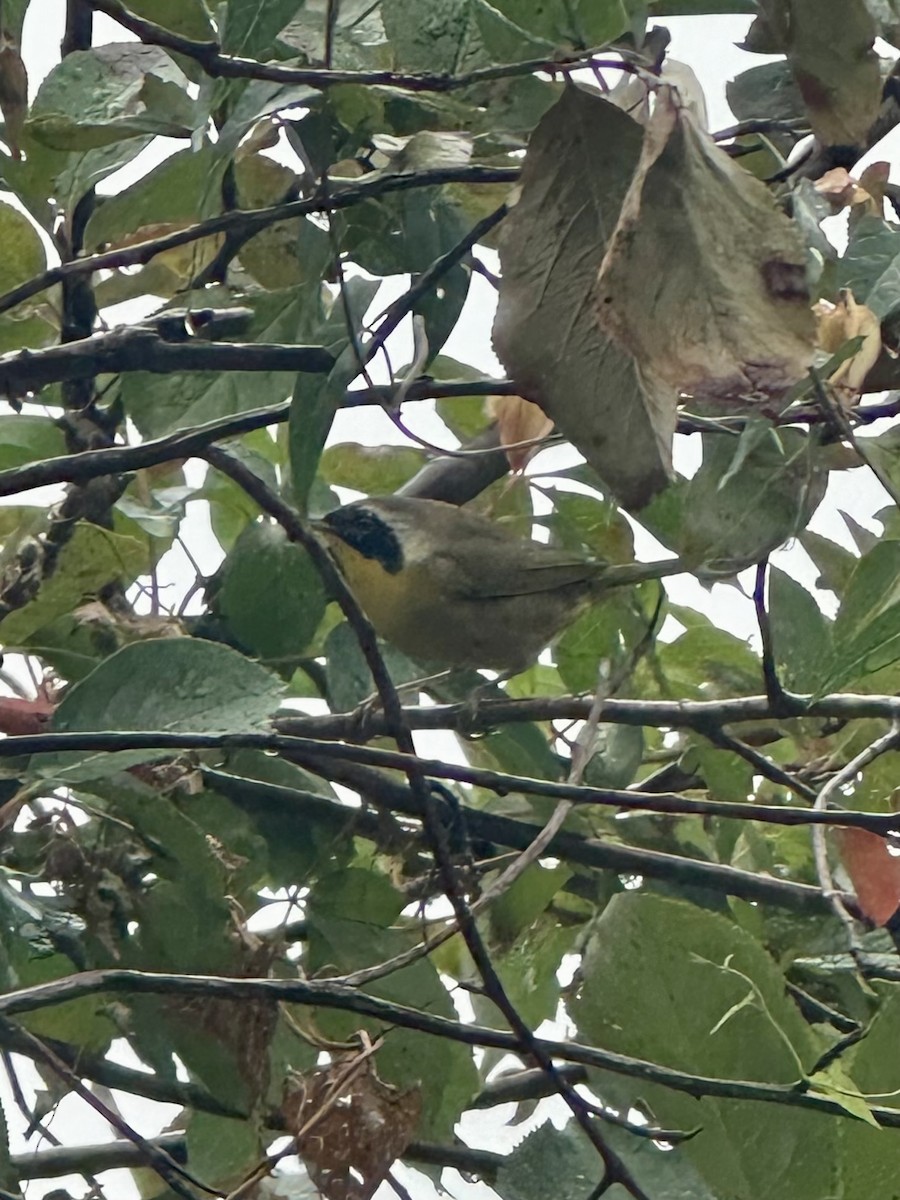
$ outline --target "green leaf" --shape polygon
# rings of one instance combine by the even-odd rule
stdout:
[[[30,0],[5,0],[3,8],[3,25],[17,43],[21,43],[21,36],[24,20]]]
[[[134,643],[115,653],[67,693],[54,714],[54,729],[63,732],[134,730],[224,733],[262,729],[277,707],[284,688],[275,675],[226,646],[191,638],[166,638]],[[138,763],[166,757],[171,751],[148,749],[106,754],[48,754],[32,760],[32,766],[45,776],[70,780],[100,778]]]
[[[483,46],[477,18],[481,6],[477,0],[382,0],[381,11],[384,27],[394,55],[396,69],[434,73],[458,74],[489,65],[491,61]]]
[[[330,871],[343,864],[351,854],[352,847],[339,837],[346,828],[346,812],[337,803],[325,809],[306,803],[309,796],[335,800],[330,784],[283,760],[259,751],[241,750],[228,755],[224,769],[205,773],[208,785],[240,809],[266,844],[268,856],[268,880],[273,888],[293,886],[326,863]]]
[[[317,307],[314,327],[316,344],[324,345],[335,357],[336,363],[330,375],[317,377],[298,374],[294,388],[289,423],[289,437],[293,502],[302,509],[306,509],[321,456],[341,396],[360,370],[358,339],[363,319],[380,286],[380,282],[356,277],[345,282],[342,295],[336,298],[327,314]]]
[[[542,42],[549,49],[560,51],[601,46],[614,40],[625,32],[642,32],[645,6],[641,0],[574,0],[570,3],[552,0],[494,0],[492,7],[506,18],[507,22],[518,27],[529,41]],[[531,57],[526,53],[519,57]]]
[[[34,461],[64,455],[67,450],[64,434],[55,421],[48,417],[20,413],[12,416],[0,416],[0,469],[8,469]],[[2,224],[2,213],[0,213],[0,224]],[[0,283],[0,290],[6,289]]]
[[[134,138],[89,150],[78,152],[56,151],[28,136],[26,125],[25,140],[27,157],[23,160],[7,159],[2,160],[2,176],[6,185],[21,201],[40,226],[49,232],[55,228],[59,209],[70,212],[85,193],[141,153],[152,141],[151,137]]]
[[[548,1121],[526,1135],[504,1162],[494,1183],[494,1190],[505,1200],[544,1200],[551,1195],[558,1200],[582,1200],[597,1184],[597,1151],[572,1120],[560,1130]]]
[[[211,527],[220,545],[227,551],[231,549],[243,529],[262,514],[256,502],[249,497],[245,490],[223,474],[211,470],[207,475],[200,497],[209,502]],[[278,492],[278,477],[272,458],[275,445],[266,430],[260,430],[229,445],[229,451],[244,465],[254,472],[268,487]]]
[[[851,576],[833,627],[834,659],[820,686],[820,694],[841,687],[900,659],[900,542],[888,541],[877,544],[859,560]]]
[[[248,411],[287,400],[295,378],[293,373],[282,371],[243,372],[198,371],[160,375],[134,371],[122,377],[121,394],[127,412],[143,436],[155,437],[222,417]],[[320,284],[316,284],[238,298],[241,304],[253,309],[254,314],[247,327],[233,340],[319,345],[314,333],[319,324]]]
[[[478,395],[435,400],[436,412],[455,436],[462,442],[466,442],[483,431],[489,422],[485,409],[486,397]],[[435,380],[473,380],[483,378],[483,373],[476,368],[440,353],[430,362],[429,373]]]
[[[754,939],[726,918],[678,901],[632,892],[614,896],[599,918],[587,946],[577,991],[568,1008],[578,1026],[577,1039],[695,1074],[782,1084],[799,1083],[798,1059],[811,1066],[823,1047],[787,996],[782,972]],[[617,1107],[626,1109],[628,1095],[664,1127],[700,1131],[670,1153],[690,1164],[714,1196],[730,1196],[738,1200],[795,1195],[798,1178],[803,1180],[802,1195],[809,1200],[828,1194],[838,1157],[834,1121],[811,1113],[710,1097],[698,1100],[645,1081],[620,1083],[615,1092]],[[759,1001],[736,1009],[748,992],[748,981]],[[598,1075],[594,1087],[602,1095],[606,1092],[605,1074]]]
[[[204,1112],[192,1112],[187,1131],[187,1151],[193,1170],[212,1187],[228,1190],[238,1185],[253,1170],[264,1154],[264,1148],[255,1122],[231,1119]]]
[[[215,30],[210,18],[209,12],[203,0],[129,0],[129,11],[146,18],[181,36],[198,41],[213,41],[215,37]]]
[[[186,93],[187,77],[161,48],[133,43],[114,43],[68,54],[45,78],[33,102],[26,126],[31,135],[51,147],[68,151],[99,147],[122,139],[146,135],[189,136],[194,124],[193,103]]]
[[[347,442],[333,444],[325,449],[320,460],[319,475],[332,486],[348,488],[368,494],[389,494],[395,492],[421,469],[426,459],[423,450],[410,446],[382,445],[373,446]]]
[[[458,264],[443,276],[434,288],[429,290],[413,307],[413,315],[421,317],[424,323],[424,333],[428,348],[428,362],[439,352],[455,329],[468,296],[471,279],[471,271],[466,265]]]
[[[525,159],[520,198],[504,222],[500,246],[503,280],[493,331],[494,347],[511,377],[542,407],[624,503],[639,506],[667,482],[670,463],[669,438],[657,433],[659,413],[649,404],[631,356],[599,329],[596,315],[598,271],[641,154],[642,128],[618,107],[571,85],[534,130]]]
[[[760,672],[759,659],[745,640],[714,626],[710,620],[698,614],[702,619],[690,626],[672,642],[657,646],[662,671],[668,687],[666,694],[689,694],[697,698],[712,691],[719,695],[727,695],[737,692],[751,692],[759,686]],[[674,614],[679,621],[683,621],[682,610]]]
[[[815,1072],[809,1079],[810,1089],[813,1094],[819,1094],[837,1103],[851,1115],[867,1123],[877,1131],[881,1128],[870,1107],[839,1063],[832,1063],[824,1070]]]
[[[776,661],[782,683],[790,690],[815,693],[821,681],[827,677],[831,668],[832,648],[832,627],[812,595],[803,587],[783,571],[773,567],[770,576],[770,614]]]
[[[0,355],[23,349],[33,350],[57,343],[59,339],[59,327],[50,310],[42,306],[39,310],[26,303],[16,307],[6,314],[0,316]],[[51,405],[53,401],[45,388],[42,398]]]
[[[640,726],[606,725],[601,723],[597,730],[596,747],[586,767],[584,782],[591,787],[618,789],[627,787],[633,780],[642,762],[644,746],[643,731]]]
[[[227,53],[249,57],[266,57],[276,36],[292,19],[304,5],[302,0],[268,0],[263,5],[256,0],[228,0],[221,35],[222,49]]]
[[[609,594],[570,624],[557,641],[555,649],[555,658],[561,679],[567,688],[574,692],[594,692],[600,682],[599,667],[602,662],[608,675],[613,675],[629,661],[632,650],[647,633],[649,617],[640,612],[633,599],[623,589]],[[658,585],[652,584],[648,587],[658,595]]]
[[[738,571],[755,563],[805,527],[823,497],[828,473],[818,460],[816,440],[797,430],[780,429],[748,448],[740,447],[742,461],[737,465],[738,444],[719,434],[703,434],[703,463],[691,480],[676,491],[681,514],[669,532],[654,521],[656,507],[665,505],[665,494],[641,513],[641,519],[672,549],[689,562],[698,563],[719,573]]]
[[[0,264],[0,292],[10,290],[34,276],[41,274],[46,266],[46,256],[43,244],[33,225],[22,213],[5,203],[0,203],[0,240],[5,248]]]
[[[726,96],[728,104],[738,121],[754,119],[787,120],[804,117],[804,108],[802,96],[787,62],[782,60],[753,67],[744,71],[726,83]]]
[[[468,233],[468,224],[461,211],[439,188],[420,188],[390,194],[355,205],[343,214],[344,231],[342,240],[352,260],[372,275],[387,275],[409,272],[418,273],[426,271],[434,261],[454,247]]]
[[[821,574],[816,586],[830,589],[840,598],[843,594],[857,561],[857,556],[839,544],[807,528],[799,534],[798,540]]]
[[[228,162],[216,146],[204,145],[196,148],[177,151],[132,185],[111,196],[101,198],[87,225],[84,237],[85,249],[95,249],[107,243],[117,244],[124,237],[147,225],[190,224],[218,213],[222,207],[221,184]]]
[[[744,803],[753,792],[753,768],[740,756],[730,751],[720,749],[698,739],[681,758],[679,765],[688,772],[696,771],[705,782],[709,799]]]
[[[325,597],[319,575],[305,551],[290,541],[279,526],[267,522],[249,525],[239,537],[222,568],[221,585],[216,598],[216,606],[236,639],[243,647],[283,674],[290,675],[315,633],[325,609]]]
[[[858,302],[868,304],[870,296],[886,273],[890,282],[895,270],[893,264],[900,254],[900,229],[894,224],[874,215],[865,213],[852,226],[845,251],[837,265],[837,281],[840,287],[850,289]]]
[[[81,522],[61,551],[53,573],[43,581],[35,598],[0,621],[0,636],[7,647],[27,647],[34,632],[54,619],[72,611],[84,600],[116,580],[128,584],[147,567],[147,551],[144,545],[132,538],[116,534],[86,522]]]

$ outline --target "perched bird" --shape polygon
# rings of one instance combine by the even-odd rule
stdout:
[[[317,525],[348,584],[378,633],[412,658],[454,666],[488,667],[510,674],[527,668],[556,634],[609,589],[684,571],[679,561],[613,566],[509,534],[486,517],[437,501],[391,496],[360,500],[329,512]]]

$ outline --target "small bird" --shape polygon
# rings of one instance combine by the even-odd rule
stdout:
[[[511,675],[527,668],[546,645],[582,611],[610,589],[684,571],[679,560],[614,566],[511,535],[487,518],[443,502],[397,496],[363,499],[332,511],[316,524],[353,593],[379,634],[413,659],[456,667],[488,667]]]

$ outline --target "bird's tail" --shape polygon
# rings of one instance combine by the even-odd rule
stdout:
[[[613,588],[631,586],[645,581],[661,579],[665,577],[685,573],[689,569],[681,559],[672,559],[646,563],[638,562],[630,564],[606,564],[599,568],[594,581],[594,591],[599,595]]]

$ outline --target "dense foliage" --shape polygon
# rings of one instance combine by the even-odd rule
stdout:
[[[224,0],[68,0],[62,55],[27,103],[20,35],[43,4],[3,0],[0,262],[0,641],[3,645],[0,1026],[14,1148],[0,1147],[0,1187],[71,1171],[76,1192],[114,1165],[134,1168],[143,1196],[308,1194],[366,1199],[377,1186],[459,1188],[453,1168],[490,1183],[504,1200],[608,1196],[865,1200],[900,1195],[900,962],[892,935],[900,871],[891,847],[900,707],[900,463],[892,386],[900,377],[900,193],[885,162],[853,169],[900,119],[892,45],[900,46],[898,0]],[[622,586],[578,618],[529,671],[489,685],[473,670],[398,691],[430,670],[375,639],[309,521],[351,497],[397,491],[470,505],[517,532],[621,564],[652,536],[709,590]],[[699,84],[667,55],[666,17],[746,13],[747,49],[769,56],[728,84],[734,127],[707,132]],[[811,530],[831,477],[862,482],[855,509]],[[115,1145],[78,1148],[78,1113],[88,1101],[111,1123]],[[492,378],[463,333],[494,320],[494,343],[508,378]],[[581,454],[529,458],[554,426]],[[738,604],[756,618],[753,638],[727,632]],[[673,439],[700,465],[689,478],[673,469]],[[121,1117],[100,1085],[145,1101]],[[99,13],[119,24],[122,41],[98,45]],[[347,411],[384,446],[349,441]],[[512,1153],[506,1128],[530,1118]],[[883,488],[877,521],[864,499]]]

